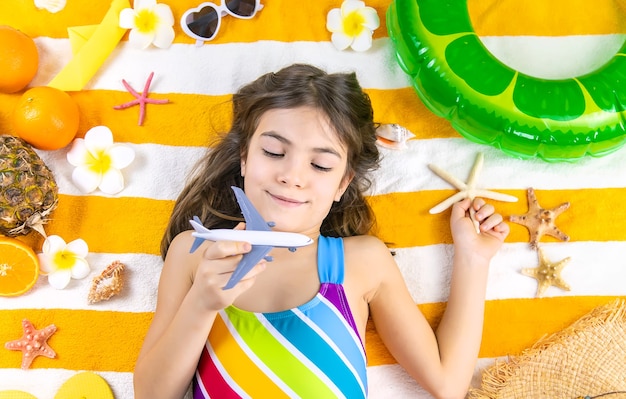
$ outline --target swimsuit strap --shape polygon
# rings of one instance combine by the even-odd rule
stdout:
[[[343,284],[344,278],[344,253],[343,238],[320,236],[318,240],[318,262],[317,260],[320,283]]]

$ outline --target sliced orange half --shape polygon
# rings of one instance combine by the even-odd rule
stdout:
[[[39,259],[31,247],[16,239],[0,236],[0,296],[18,296],[30,290],[37,280],[39,275]]]

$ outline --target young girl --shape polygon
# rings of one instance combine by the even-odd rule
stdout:
[[[371,103],[353,74],[328,74],[312,66],[295,65],[262,76],[237,92],[233,98],[233,126],[226,136],[209,151],[178,199],[161,246],[165,260],[159,285],[156,311],[136,365],[134,377],[136,398],[182,398],[193,380],[193,398],[278,398],[282,397],[325,398],[363,398],[367,396],[366,361],[364,341],[367,320],[371,316],[379,334],[391,354],[417,382],[436,397],[463,398],[468,389],[480,346],[488,265],[510,230],[499,214],[481,199],[463,200],[452,207],[450,223],[455,253],[449,300],[441,321],[435,333],[412,299],[389,249],[378,239],[368,234],[375,221],[362,192],[369,187],[368,172],[376,168],[379,161]],[[243,228],[241,213],[230,186],[240,186],[265,220],[275,222],[274,230],[303,233],[315,242],[294,252],[276,247],[269,253],[273,262],[260,261],[233,289],[222,289],[244,254],[251,250],[249,242],[205,241],[196,252],[189,253],[193,242],[189,221],[196,214],[208,228]],[[468,215],[469,207],[475,208],[481,231],[478,235]]]

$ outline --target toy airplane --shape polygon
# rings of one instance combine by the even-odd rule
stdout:
[[[274,225],[265,221],[240,188],[232,186],[235,195],[243,214],[246,224],[246,230],[216,229],[208,229],[202,225],[200,220],[196,215],[190,222],[195,231],[191,234],[196,238],[189,252],[193,252],[206,240],[216,241],[221,240],[246,241],[252,245],[252,250],[245,254],[233,273],[229,281],[223,289],[229,289],[235,285],[263,258],[271,262],[271,257],[265,256],[273,247],[283,247],[293,251],[298,247],[305,246],[313,243],[312,239],[303,234],[271,231],[270,227]]]

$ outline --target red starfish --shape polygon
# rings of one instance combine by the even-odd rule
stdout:
[[[117,110],[125,109],[135,105],[140,105],[139,120],[138,125],[142,126],[145,116],[145,108],[147,103],[154,104],[164,104],[170,101],[167,99],[154,99],[148,98],[148,94],[151,82],[155,72],[151,72],[148,78],[144,87],[144,91],[140,94],[135,91],[123,78],[122,82],[127,91],[135,97],[136,99],[126,103],[112,107]]]
[[[47,344],[47,341],[51,335],[55,333],[57,329],[54,324],[48,326],[41,330],[36,330],[30,321],[26,319],[22,320],[23,330],[23,335],[20,339],[8,342],[5,344],[5,348],[11,350],[21,350],[23,353],[21,368],[25,370],[29,368],[34,358],[41,355],[50,358],[54,358],[56,355],[55,351]]]

